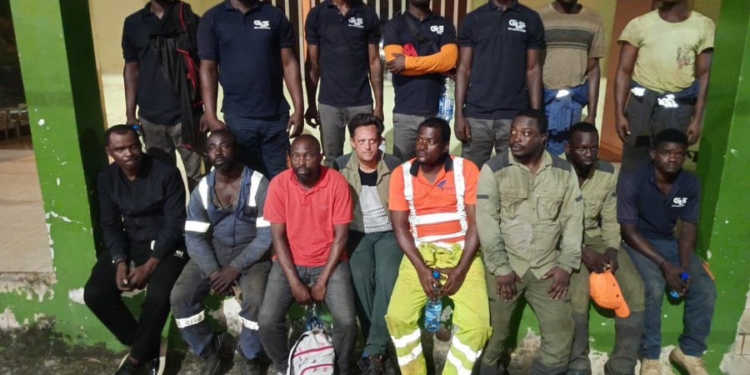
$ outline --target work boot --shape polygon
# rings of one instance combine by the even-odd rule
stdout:
[[[385,374],[385,367],[381,356],[369,356],[368,361],[362,373],[364,375],[381,375]]]
[[[115,375],[151,375],[149,371],[149,365],[142,363],[136,366],[128,357],[122,362],[120,366],[114,374]]]
[[[641,364],[640,375],[662,375],[662,366],[659,360],[641,359]]]
[[[160,358],[156,358],[149,361],[145,364],[147,371],[149,375],[162,375],[159,370],[160,370]]]
[[[233,353],[231,340],[231,336],[226,333],[219,335],[214,335],[211,345],[211,350],[203,359],[203,367],[200,374],[203,375],[216,375],[222,366],[230,364],[233,358]]]
[[[684,354],[680,348],[675,348],[677,349],[672,350],[669,356],[670,361],[678,367],[686,371],[690,375],[709,375],[706,365],[702,358],[700,357],[691,356]]]
[[[243,375],[260,375],[261,373],[262,365],[258,359],[249,359],[245,358],[241,353],[240,355],[241,359],[240,360],[240,373]]]

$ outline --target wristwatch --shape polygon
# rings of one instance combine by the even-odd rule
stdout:
[[[118,265],[121,262],[125,262],[127,258],[126,257],[125,255],[119,254],[117,255],[116,255],[112,258],[112,262],[114,265]]]

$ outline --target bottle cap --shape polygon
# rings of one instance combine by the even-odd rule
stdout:
[[[440,274],[437,270],[433,270],[433,278],[438,279],[440,278]]]

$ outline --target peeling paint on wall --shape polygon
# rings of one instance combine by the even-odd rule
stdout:
[[[0,331],[9,331],[7,330],[17,329],[21,327],[14,315],[12,311],[8,306],[0,316]]]
[[[83,288],[79,288],[77,289],[69,290],[68,295],[69,299],[73,302],[81,304],[85,304],[84,299],[84,290]]]
[[[53,286],[57,281],[54,273],[4,273],[0,275],[0,294],[5,293],[13,293],[21,295],[25,295],[27,300],[37,299],[40,303],[46,299],[51,300],[54,296]]]

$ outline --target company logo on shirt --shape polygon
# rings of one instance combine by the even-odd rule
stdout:
[[[448,181],[444,180],[442,181],[437,184],[437,188],[441,189],[439,190],[444,190],[445,186],[447,182]]]
[[[430,27],[430,31],[435,33],[439,35],[442,35],[444,31],[444,26],[440,25],[434,25]]]
[[[525,33],[526,31],[526,26],[525,22],[512,19],[509,22],[509,26],[511,26],[507,29],[511,31],[521,32]]]
[[[671,207],[676,207],[678,208],[685,207],[686,204],[688,200],[688,198],[684,198],[676,197],[673,199],[673,203]]]
[[[362,29],[363,27],[364,29],[364,23],[362,18],[354,17],[350,17],[348,23],[349,21],[349,27],[353,27]]]
[[[270,21],[255,20],[254,23],[254,29],[257,29],[270,30]]]

